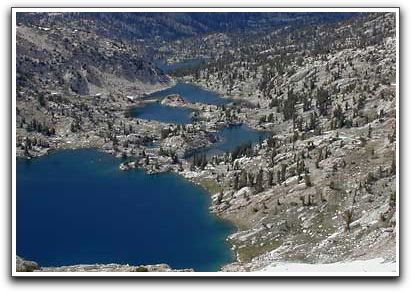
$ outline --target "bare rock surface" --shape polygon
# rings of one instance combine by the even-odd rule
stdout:
[[[130,265],[116,264],[83,264],[67,266],[51,267],[40,267],[36,262],[25,260],[18,256],[16,258],[16,271],[19,272],[194,272],[194,269],[179,269],[181,270],[172,269],[169,265],[165,264],[145,265],[134,266]]]

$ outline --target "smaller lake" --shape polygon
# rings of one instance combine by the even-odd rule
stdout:
[[[177,84],[164,90],[158,91],[146,96],[146,99],[156,99],[161,100],[165,97],[172,94],[178,94],[186,101],[192,103],[200,102],[201,103],[213,105],[225,105],[233,101],[229,99],[223,99],[217,94],[211,91],[209,91],[203,88],[190,83],[186,83],[178,82]],[[142,119],[151,120],[155,120],[166,123],[183,124],[187,124],[192,123],[191,115],[193,110],[177,107],[166,106],[159,103],[148,103],[141,107],[133,109],[134,116]]]
[[[132,110],[134,116],[143,119],[150,120],[154,120],[166,123],[181,124],[188,124],[192,122],[191,117],[192,110],[184,108],[167,106],[163,105],[158,102],[148,103],[141,107],[137,107]]]
[[[155,92],[147,96],[148,99],[158,98],[161,99],[171,94],[177,94],[181,96],[185,101],[192,103],[200,102],[201,103],[213,105],[222,105],[227,104],[234,101],[233,100],[221,98],[217,93],[207,90],[201,87],[195,85],[191,83],[178,82],[177,84],[167,89]]]
[[[218,155],[233,151],[237,146],[250,142],[254,145],[263,139],[267,137],[268,133],[256,130],[244,125],[239,126],[233,126],[227,127],[222,129],[217,132],[218,142],[217,142],[210,146],[195,152],[196,153],[205,153],[209,156]]]
[[[216,155],[220,155],[233,150],[238,146],[245,143],[250,142],[255,145],[258,142],[266,137],[267,133],[253,129],[245,125],[227,127],[219,130],[217,134],[219,141],[211,146],[195,152],[196,153],[207,153],[208,156]],[[192,123],[191,115],[193,111],[189,109],[168,106],[157,103],[149,103],[142,107],[136,108],[132,111],[136,117],[149,120],[156,120],[161,122],[179,124],[187,124]],[[172,87],[152,94],[147,98],[155,98],[160,100],[165,97],[171,94],[178,94],[191,103],[199,102],[207,104],[222,105],[229,103],[231,100],[222,98],[217,94],[190,83],[179,83]],[[193,154],[189,154],[188,157]]]

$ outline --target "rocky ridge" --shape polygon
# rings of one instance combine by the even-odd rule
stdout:
[[[293,35],[269,51],[256,49],[264,41],[257,40],[247,48],[251,56],[237,54],[204,67],[184,78],[234,99],[240,98],[256,106],[235,110],[236,118],[252,127],[271,131],[273,135],[255,148],[239,149],[239,154],[212,158],[200,172],[187,171],[182,174],[191,180],[214,182],[212,211],[239,226],[239,231],[228,238],[237,254],[237,262],[224,267],[222,271],[256,271],[276,262],[330,263],[348,260],[365,260],[381,257],[390,262],[396,262],[396,133],[395,28],[393,14],[368,14],[359,22],[340,23],[333,29],[335,42],[330,44],[331,49],[309,53],[310,49],[297,50],[292,43]],[[287,53],[280,59],[276,51]],[[294,33],[302,35],[308,31],[303,30]],[[352,34],[348,39],[345,34],[348,30]],[[322,32],[322,37],[327,39],[327,33]],[[261,52],[259,57],[254,52]]]

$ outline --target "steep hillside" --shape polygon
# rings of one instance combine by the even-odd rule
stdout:
[[[25,13],[17,16],[19,22],[29,25],[40,25],[47,24],[52,26],[63,25],[72,29],[85,29],[93,31],[97,34],[111,39],[133,41],[170,41],[203,35],[212,33],[225,32],[246,34],[270,30],[274,27],[289,25],[312,25],[320,23],[331,23],[343,19],[347,19],[357,15],[353,13],[250,13],[240,12],[234,13],[212,12],[143,12],[135,13],[131,12],[125,13],[113,12],[109,13],[95,12],[79,12],[77,13]]]
[[[17,21],[16,36],[16,48],[17,142],[19,156],[35,156],[57,147],[64,147],[87,146],[103,145],[106,139],[114,139],[111,130],[103,130],[115,124],[114,119],[121,124],[121,119],[115,119],[114,116],[125,118],[124,113],[131,104],[127,96],[138,98],[149,92],[163,88],[171,84],[170,78],[154,66],[146,54],[146,50],[144,46],[106,38],[87,28],[74,29],[63,22],[53,22],[41,17],[34,25],[30,21],[29,15],[25,21]],[[22,13],[17,19],[24,19],[26,15]],[[134,125],[128,125],[127,130]],[[145,140],[145,134],[140,140]]]
[[[181,70],[179,75],[229,97],[246,100],[255,106],[247,108],[233,108],[227,115],[258,129],[272,132],[272,137],[253,149],[246,145],[226,157],[212,159],[202,172],[201,179],[216,180],[221,191],[214,196],[214,212],[240,226],[240,231],[229,238],[237,253],[238,263],[227,266],[225,270],[257,270],[276,261],[325,262],[381,257],[395,261],[396,179],[396,83],[395,19],[393,14],[369,14],[352,21],[345,21],[332,25],[305,28],[285,33],[280,29],[252,42],[233,47],[214,62],[195,69]]]

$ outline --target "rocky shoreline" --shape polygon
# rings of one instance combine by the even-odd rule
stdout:
[[[194,269],[172,269],[169,265],[165,264],[145,265],[134,266],[130,265],[114,264],[83,264],[67,266],[53,267],[42,267],[35,262],[26,260],[18,256],[16,258],[16,271],[19,272],[75,272],[73,273],[79,272],[194,272]]]
[[[93,148],[113,155],[117,157],[127,158],[129,162],[124,162],[119,165],[119,169],[124,171],[138,167],[150,174],[171,171],[175,172],[202,186],[208,191],[210,191],[206,183],[193,179],[191,170],[187,176],[186,171],[190,169],[191,165],[190,161],[184,158],[186,153],[198,149],[204,148],[213,144],[215,140],[211,133],[215,133],[219,129],[227,126],[224,120],[215,117],[220,116],[221,108],[213,105],[209,105],[198,103],[186,103],[181,97],[177,97],[180,104],[183,100],[182,104],[174,105],[170,105],[168,98],[163,99],[163,103],[169,106],[184,106],[201,112],[199,116],[199,123],[187,125],[183,128],[177,125],[169,125],[155,121],[149,121],[136,118],[131,119],[121,117],[121,109],[130,106],[130,102],[121,101],[117,102],[118,113],[113,112],[119,122],[131,122],[134,128],[133,133],[116,137],[120,140],[114,144],[112,139],[107,139],[95,134],[95,131],[88,131],[84,128],[75,132],[66,131],[66,134],[58,137],[51,137],[47,139],[47,147],[37,146],[32,146],[30,150],[25,150],[26,145],[24,140],[18,145],[17,157],[29,159],[42,156],[54,151],[69,149]],[[136,129],[144,129],[144,133],[150,132],[150,134],[158,132],[153,138],[158,141],[156,146],[147,147],[141,143],[130,149],[130,145],[124,146],[121,142],[132,137],[142,140],[135,134]],[[53,270],[64,271],[79,270],[83,269],[83,265],[70,268],[42,268],[41,271],[49,271]],[[186,148],[186,140],[189,133],[194,134],[191,139],[191,144],[194,148]],[[175,154],[164,153],[162,149],[171,149]],[[120,270],[131,270],[135,267],[127,268],[120,266]],[[185,139],[177,139],[180,133],[185,136]],[[110,267],[102,266],[101,270],[111,269]],[[167,134],[162,134],[163,128],[167,129]],[[170,99],[174,101],[175,95]],[[204,124],[205,119],[209,121]],[[26,260],[24,263],[29,264]]]
[[[279,185],[283,190],[274,193],[270,191],[256,195],[255,186],[242,188],[237,191],[226,191],[231,188],[235,175],[239,174],[237,167],[255,169],[268,167],[263,157],[270,157],[267,139],[262,143],[253,147],[254,157],[242,157],[233,161],[228,157],[223,156],[212,158],[203,169],[197,167],[193,168],[191,162],[183,158],[184,152],[178,154],[178,163],[173,162],[173,157],[155,154],[160,148],[144,148],[139,159],[120,164],[119,169],[124,170],[140,167],[148,173],[155,173],[167,171],[172,171],[205,188],[213,198],[213,203],[209,210],[219,217],[230,222],[238,228],[237,232],[229,236],[228,240],[232,247],[236,251],[237,261],[222,268],[222,271],[250,271],[260,269],[274,261],[284,260],[284,253],[288,253],[292,251],[288,247],[280,253],[281,249],[277,249],[279,254],[273,257],[260,252],[282,246],[281,240],[276,239],[260,246],[251,252],[247,246],[256,246],[252,243],[256,234],[263,234],[269,230],[276,230],[274,238],[281,238],[281,234],[290,228],[286,220],[276,220],[272,223],[265,223],[254,225],[261,215],[267,214],[268,210],[274,209],[273,215],[277,216],[288,209],[300,206],[299,202],[294,201],[294,197],[309,196],[318,196],[318,186],[311,195],[304,182],[296,177],[291,177],[284,182],[283,186]],[[312,145],[327,145],[331,152],[337,151],[340,142],[346,140],[350,142],[350,151],[361,148],[362,140],[351,135],[349,138],[340,138],[346,134],[341,133],[339,138],[336,131],[311,139]],[[175,137],[164,137],[160,145],[173,145],[175,149],[182,149],[180,144],[177,148]],[[94,144],[96,148],[120,157],[120,151],[116,151],[101,144]],[[285,151],[283,155],[277,155],[272,163],[276,164],[291,158]],[[301,210],[306,204],[304,200],[298,212],[312,213],[311,209],[318,203],[311,203],[311,208],[307,210]],[[339,229],[337,237],[345,238],[346,234],[343,229]],[[323,168],[332,167],[335,162],[319,165]],[[139,122],[151,125],[159,122],[139,120]],[[324,258],[325,262],[340,260],[340,258]],[[202,105],[212,112],[218,107]],[[172,126],[168,128],[172,132],[177,130],[178,126]],[[294,147],[305,147],[305,143],[297,143]],[[327,202],[329,198],[324,195],[323,199],[314,199]],[[282,195],[290,192],[294,194],[287,198]],[[207,126],[211,131],[216,129],[216,122],[213,127]],[[276,136],[286,142],[287,137]],[[332,190],[322,190],[324,194]],[[70,148],[77,148],[71,144]],[[378,232],[372,236],[379,236]],[[243,216],[246,211],[249,215]],[[381,209],[383,213],[388,210]],[[201,131],[201,126],[196,130]],[[202,115],[208,112],[204,110]],[[283,144],[286,150],[287,144]],[[198,141],[195,145],[199,145]]]

